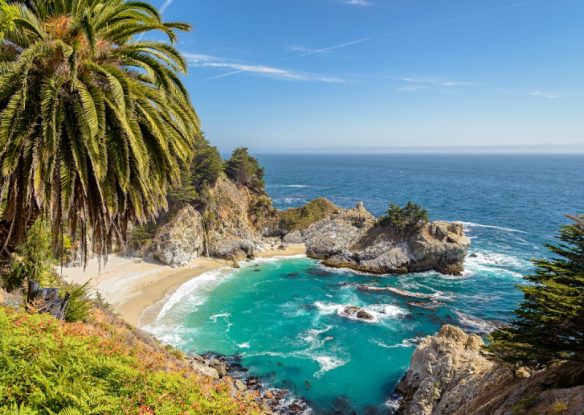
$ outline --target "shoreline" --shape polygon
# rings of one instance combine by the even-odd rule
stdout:
[[[92,290],[101,294],[107,302],[111,304],[124,321],[135,327],[151,322],[158,314],[166,299],[182,285],[188,281],[210,271],[231,268],[232,261],[212,258],[199,257],[183,267],[173,268],[158,261],[117,255],[111,255],[108,259],[108,263],[100,268],[96,258],[89,261],[84,272],[83,266],[63,268],[62,274],[65,281],[70,283],[83,284],[88,282]],[[284,249],[276,248],[258,252],[255,258],[267,258],[286,257],[305,254],[305,244],[290,244]]]

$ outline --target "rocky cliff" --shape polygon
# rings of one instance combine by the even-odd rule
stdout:
[[[342,267],[379,274],[399,274],[435,270],[442,273],[458,275],[462,272],[464,259],[471,241],[465,236],[462,224],[443,222],[432,222],[425,225],[419,231],[413,232],[399,233],[384,225],[359,204],[353,209],[341,209],[325,218],[317,221],[302,229],[295,230],[284,237],[284,242],[305,242],[308,256],[323,260],[324,264],[333,267]]]
[[[182,266],[195,259],[202,254],[224,259],[239,260],[253,257],[257,250],[281,244],[281,239],[267,237],[276,232],[278,224],[278,211],[272,207],[271,201],[265,193],[253,191],[246,187],[235,183],[222,175],[211,188],[207,189],[204,200],[197,208],[187,204],[180,205],[164,218],[157,227],[150,247],[146,250],[163,263],[173,266]]]
[[[253,257],[258,250],[275,247],[285,243],[305,243],[307,254],[311,257],[323,260],[324,264],[333,267],[342,267],[379,274],[396,274],[434,270],[447,274],[461,274],[463,263],[470,241],[464,234],[462,224],[431,221],[416,232],[396,232],[371,215],[361,203],[352,209],[341,209],[325,199],[316,199],[303,207],[280,212],[273,208],[271,201],[265,193],[252,190],[221,176],[205,195],[205,202],[196,209],[188,204],[167,217],[164,225],[158,226],[150,251],[158,259],[164,263],[174,266],[184,265],[203,253],[210,256],[237,261]]]
[[[188,205],[183,207],[171,217],[167,223],[158,228],[152,244],[152,251],[155,258],[168,265],[175,266],[182,266],[195,259],[203,252],[205,236],[201,214],[191,206]]]
[[[574,379],[582,375],[584,367],[577,368],[574,364],[559,364],[541,372],[533,372],[526,368],[513,368],[509,365],[492,361],[482,353],[483,340],[475,334],[467,334],[457,327],[445,325],[437,335],[427,337],[419,344],[412,357],[410,367],[407,373],[397,386],[397,391],[401,396],[401,402],[397,413],[405,415],[475,415],[568,414],[581,415],[584,410],[584,386],[562,387],[562,384],[571,385],[575,383]]]

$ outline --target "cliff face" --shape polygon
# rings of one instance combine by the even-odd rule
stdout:
[[[202,218],[199,212],[195,210],[192,206],[185,206],[173,215],[169,221],[157,230],[152,246],[152,251],[155,258],[168,265],[175,266],[182,266],[195,259],[203,252],[204,246],[204,232]]]
[[[511,366],[489,360],[482,352],[483,340],[475,334],[468,335],[457,327],[445,325],[437,335],[427,337],[419,344],[412,357],[410,367],[407,373],[397,386],[397,391],[402,397],[398,413],[405,415],[455,415],[482,414],[486,415],[521,414],[576,414],[581,415],[584,410],[584,386],[557,387],[584,368],[577,369],[572,365],[557,365],[547,370],[534,373],[525,368],[513,370]]]
[[[264,245],[266,241],[262,236],[267,235],[276,227],[278,212],[271,206],[271,201],[265,194],[253,192],[245,186],[239,186],[222,176],[209,191],[209,200],[203,215],[206,218],[209,238],[209,254],[220,258],[241,260],[253,256],[256,250]]]
[[[392,273],[399,274],[432,270],[447,274],[460,274],[463,269],[463,263],[470,241],[464,234],[463,226],[457,223],[433,222],[426,224],[420,231],[407,234],[397,234],[387,227],[380,224],[360,203],[356,208],[348,210],[341,209],[336,213],[313,223],[304,229],[298,230],[285,236],[284,241],[306,243],[307,254],[313,258],[322,259],[324,264],[333,267],[344,267],[362,271],[380,274]]]
[[[325,199],[318,199],[301,208],[291,209],[282,213],[274,209],[268,196],[263,192],[253,191],[222,176],[205,194],[205,205],[196,210],[189,205],[172,214],[166,224],[158,227],[151,250],[156,258],[167,264],[174,266],[184,265],[203,253],[215,257],[237,261],[254,257],[256,251],[286,243],[305,243],[308,256],[323,260],[324,264],[333,267],[344,267],[377,274],[418,272],[432,270],[448,274],[460,274],[470,241],[464,234],[462,225],[456,223],[434,222],[426,224],[421,230],[405,234],[396,233],[382,224],[359,203],[354,209],[341,209]]]
[[[272,207],[271,201],[265,193],[253,191],[222,176],[216,182],[205,194],[205,204],[196,209],[189,205],[184,205],[176,211],[169,214],[162,224],[158,226],[151,246],[148,251],[157,259],[166,264],[173,266],[182,266],[204,254],[214,257],[233,260],[241,260],[253,257],[257,250],[282,243],[279,238],[266,238],[277,230],[279,212]]]

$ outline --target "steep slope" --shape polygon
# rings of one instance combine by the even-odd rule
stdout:
[[[218,380],[197,373],[186,358],[178,351],[162,347],[157,341],[122,322],[106,310],[95,309],[89,323],[65,323],[47,315],[33,315],[0,305],[0,414],[189,414],[259,414],[264,412],[255,395],[237,391],[232,380],[228,377]]]

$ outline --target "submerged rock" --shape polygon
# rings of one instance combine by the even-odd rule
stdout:
[[[365,309],[355,306],[346,306],[344,309],[342,314],[352,318],[356,318],[362,320],[371,321],[375,319],[375,317],[367,311]]]

